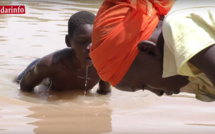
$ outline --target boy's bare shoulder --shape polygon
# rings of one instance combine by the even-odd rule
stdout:
[[[43,57],[38,61],[37,66],[44,69],[45,70],[49,70],[49,72],[52,71],[50,72],[56,71],[56,70],[61,63],[62,60],[64,60],[68,59],[71,55],[71,49],[69,48],[64,48],[66,49],[59,50],[49,54]]]

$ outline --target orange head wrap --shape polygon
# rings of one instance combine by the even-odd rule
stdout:
[[[92,44],[90,55],[92,59],[94,65],[99,75],[102,80],[107,81],[113,86],[117,85],[127,72],[138,53],[139,52],[137,46],[140,41],[149,39],[149,38],[155,29],[159,21],[160,15],[166,15],[172,7],[174,0],[105,0],[99,10],[97,15],[95,19],[92,40],[93,46]]]

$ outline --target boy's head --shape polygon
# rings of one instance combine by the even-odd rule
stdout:
[[[73,36],[73,32],[80,26],[87,24],[92,24],[94,23],[95,15],[93,13],[86,11],[80,11],[76,13],[71,16],[68,22],[68,35],[72,37]]]
[[[79,11],[71,16],[68,23],[68,35],[66,35],[66,43],[68,47],[72,47],[72,49],[75,55],[74,56],[78,59],[81,64],[81,65],[86,66],[92,65],[92,62],[90,58],[89,53],[90,47],[92,43],[92,36],[93,24],[95,16],[94,14],[87,11]]]

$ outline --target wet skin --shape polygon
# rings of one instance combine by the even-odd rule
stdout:
[[[162,96],[164,93],[168,95],[177,94],[180,92],[180,88],[184,86],[189,82],[187,78],[188,77],[178,75],[166,78],[162,78],[163,66],[163,48],[164,42],[161,29],[162,27],[162,19],[153,33],[149,40],[140,42],[138,45],[139,53],[128,71],[123,78],[115,87],[121,90],[126,91],[148,90],[158,95],[158,96]]]
[[[92,89],[99,81],[99,85],[98,92],[104,94],[110,92],[110,86],[108,83],[101,80],[100,79],[93,65],[89,55],[89,50],[91,45],[92,39],[91,41],[93,25],[89,24],[84,25],[80,26],[73,32],[72,38],[70,35],[66,35],[65,39],[67,46],[72,48],[67,48],[50,54],[45,56],[38,61],[35,65],[31,67],[24,77],[22,79],[20,85],[22,91],[26,91],[31,92],[33,91],[35,86],[42,82],[45,78],[49,78],[52,82],[51,90],[67,90],[80,89],[85,90],[86,68],[88,68],[88,79],[87,90]]]

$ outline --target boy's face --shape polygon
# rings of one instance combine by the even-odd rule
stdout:
[[[92,35],[93,25],[91,24],[84,24],[86,25],[79,26],[73,33],[73,35],[70,41],[72,49],[73,49],[75,53],[77,58],[81,63],[81,64],[85,66],[89,66],[92,65],[92,62],[89,55],[91,44],[92,46]]]

